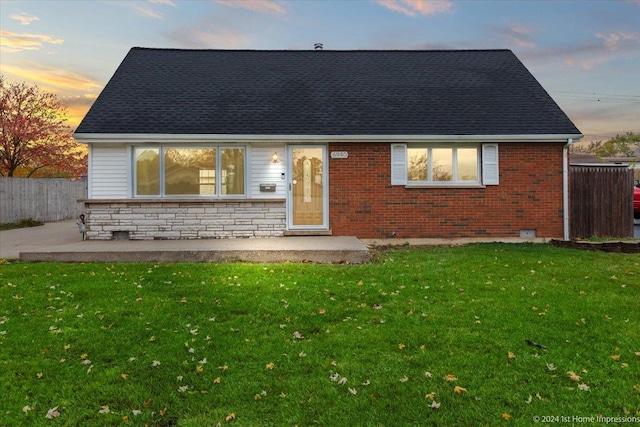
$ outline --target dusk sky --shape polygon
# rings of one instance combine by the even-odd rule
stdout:
[[[0,1],[0,73],[9,81],[26,81],[58,95],[68,108],[70,124],[75,128],[131,47],[215,49],[308,50],[318,43],[331,50],[370,49],[511,49],[520,59],[585,135],[585,141],[602,140],[627,131],[640,132],[640,0],[574,1],[340,0],[242,0],[54,1]]]

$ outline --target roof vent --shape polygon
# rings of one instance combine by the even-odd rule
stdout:
[[[321,43],[315,43],[314,46],[314,50],[323,50],[323,44]]]

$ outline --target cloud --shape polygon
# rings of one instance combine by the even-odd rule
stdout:
[[[8,65],[2,65],[2,73],[10,74],[19,78],[19,80],[30,81],[56,92],[59,91],[67,91],[96,92],[101,89],[101,85],[91,79],[68,70],[49,66],[38,63],[34,63],[27,67],[23,67]]]
[[[279,15],[288,13],[285,3],[283,1],[273,0],[214,0],[218,3],[229,7],[245,9],[264,14]]]
[[[548,49],[535,49],[524,51],[521,56],[523,59],[534,60],[539,66],[553,64],[560,62],[570,68],[578,67],[585,70],[591,70],[603,64],[617,60],[635,58],[640,56],[640,34],[629,32],[614,32],[605,34],[597,33],[592,39],[583,41],[579,44],[568,46],[561,46]]]
[[[21,25],[28,25],[35,21],[39,21],[40,20],[37,16],[30,15],[24,12],[19,13],[21,14],[13,15],[12,14],[11,19],[18,21]]]
[[[453,3],[449,0],[372,0],[376,3],[392,11],[404,14],[408,16],[425,15],[447,12],[453,7]]]
[[[638,43],[640,40],[640,35],[635,33],[625,32],[616,32],[607,34],[596,33],[595,36],[604,40],[605,40],[604,45],[609,51],[616,51],[627,46],[632,47],[637,47]]]
[[[176,3],[174,1],[170,0],[148,0],[150,3],[167,5],[168,6],[176,7]]]
[[[493,27],[494,32],[500,35],[505,37],[514,43],[519,47],[534,48],[538,46],[531,38],[532,30],[523,24],[517,23],[511,23],[507,28],[501,27]]]
[[[145,3],[138,1],[112,2],[107,2],[106,4],[111,6],[125,8],[147,18],[163,20],[165,16],[154,8],[155,5],[160,5],[177,6],[172,0],[149,0]]]
[[[222,28],[218,28],[210,32],[200,30],[190,29],[185,31],[181,30],[168,35],[167,38],[173,43],[182,48],[197,49],[213,49],[217,48],[232,49],[242,48],[250,43],[250,39],[245,35],[233,30]]]
[[[83,94],[85,95],[73,96],[61,96],[60,99],[61,103],[66,107],[68,124],[73,127],[77,126],[84,117],[97,98],[97,94]]]
[[[10,52],[16,52],[34,50],[39,50],[44,43],[54,44],[57,45],[62,44],[65,40],[54,38],[50,36],[38,34],[23,33],[19,34],[14,32],[4,30],[0,30],[0,50]]]
[[[146,7],[138,5],[137,3],[132,3],[132,8],[138,12],[140,14],[149,18],[156,19],[164,19],[164,16],[160,13]]]

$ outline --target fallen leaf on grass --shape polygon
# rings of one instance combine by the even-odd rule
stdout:
[[[582,383],[580,384],[578,384],[578,389],[585,391],[589,391],[590,387],[586,384]]]
[[[221,383],[221,379],[222,378],[218,377],[217,378],[213,380],[214,384],[219,384]]]
[[[97,412],[100,414],[106,414],[110,413],[110,410],[108,406],[107,405],[103,405],[99,408],[102,408]]]
[[[348,388],[348,391],[353,395],[357,394],[357,390],[354,388]]]
[[[48,419],[51,419],[56,418],[60,416],[60,412],[58,410],[58,406],[55,407],[48,410],[46,415],[44,416]]]
[[[507,413],[503,413],[502,416],[503,419],[508,420],[512,417]]]
[[[22,410],[25,414],[29,412],[28,411],[32,410],[33,409],[29,406],[27,405],[23,407]]]
[[[619,360],[620,359],[620,355],[614,354],[615,355],[611,355],[610,358],[615,361]]]
[[[455,375],[451,374],[447,374],[444,378],[446,381],[451,382],[457,381],[457,377]]]
[[[454,388],[454,392],[457,394],[462,394],[466,392],[467,390],[468,389],[459,386],[455,386]]]
[[[271,370],[273,370],[275,366],[273,362],[266,364],[266,369]]]
[[[508,359],[515,359],[516,357],[516,355],[512,352],[508,352]]]
[[[433,400],[430,406],[433,409],[439,409],[441,405],[441,403],[439,402],[435,402],[437,401]]]
[[[204,370],[203,366],[199,364],[200,365],[197,365],[195,370],[196,370],[197,373],[202,373]]]
[[[225,420],[227,423],[231,421],[236,419],[236,417],[235,413],[231,413],[225,417]]]
[[[338,382],[339,385],[343,385],[347,383],[347,381],[348,381],[346,377],[342,377]]]
[[[570,380],[575,381],[577,382],[581,380],[581,377],[577,375],[574,371],[568,371],[567,373],[569,376]]]
[[[425,399],[429,399],[434,400],[435,398],[436,392],[431,392],[425,395]]]

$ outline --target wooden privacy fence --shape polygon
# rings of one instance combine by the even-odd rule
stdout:
[[[69,219],[79,216],[83,211],[84,204],[77,200],[87,198],[86,183],[85,179],[73,181],[62,178],[28,178],[0,177],[0,223],[12,223],[27,219],[44,222]]]
[[[572,165],[570,169],[570,238],[611,237],[632,238],[634,233],[633,208],[633,191],[634,177],[633,170],[625,165]]]

